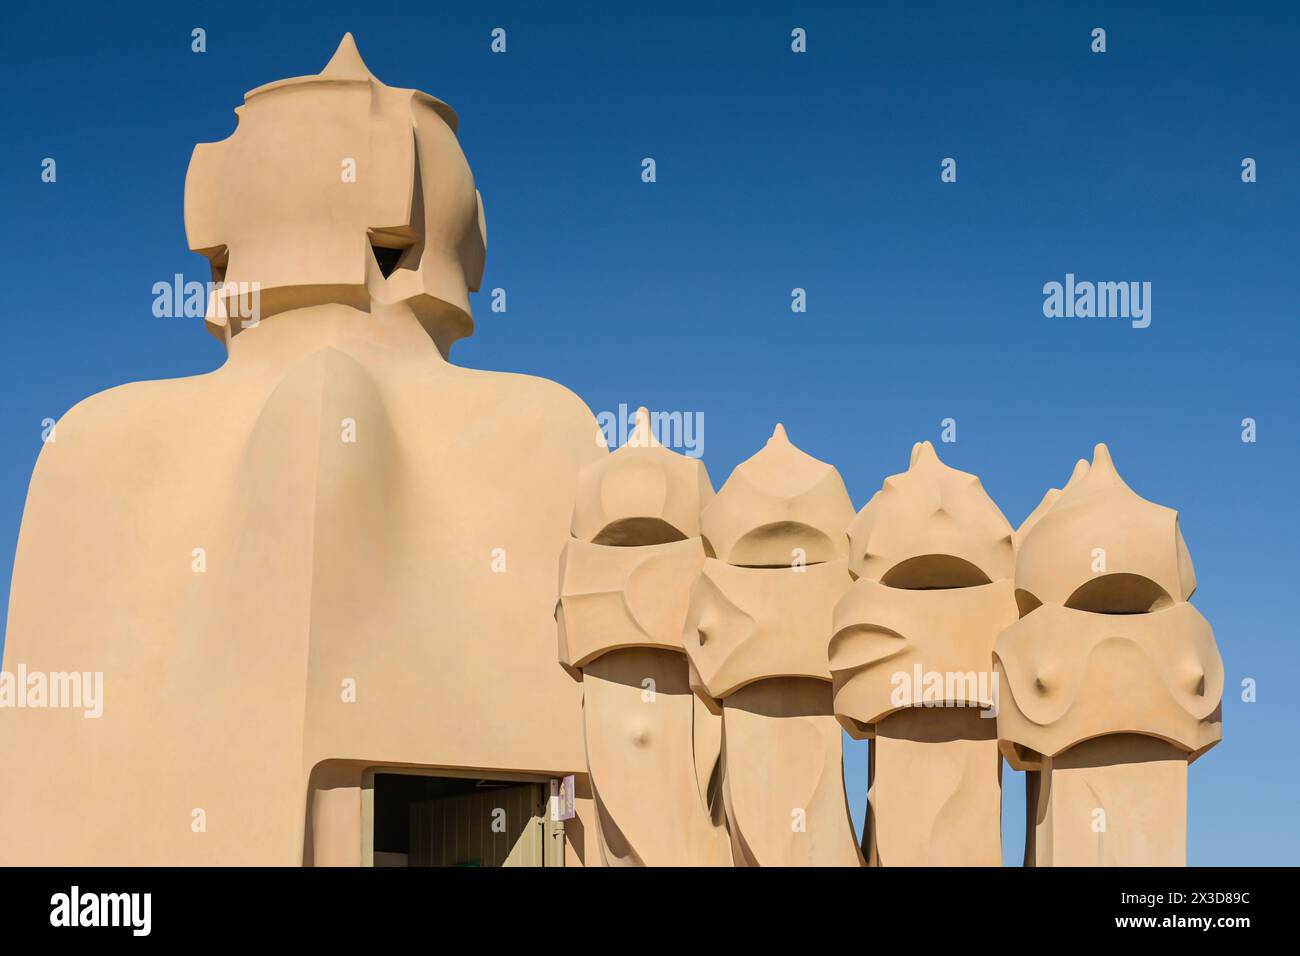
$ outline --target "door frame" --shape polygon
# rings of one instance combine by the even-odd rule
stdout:
[[[549,774],[529,773],[525,772],[515,773],[487,770],[402,765],[398,764],[376,764],[367,767],[362,773],[361,796],[361,867],[374,867],[374,779],[377,774],[393,774],[497,781],[511,783],[542,785],[544,833],[543,838],[543,867],[564,866],[565,850],[565,833],[563,823],[551,820],[549,810],[549,784],[552,779],[558,779]]]

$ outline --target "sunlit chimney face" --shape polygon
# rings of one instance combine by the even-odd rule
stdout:
[[[233,291],[242,285],[259,289],[261,317],[312,305],[338,302],[367,312],[373,304],[407,303],[442,348],[473,330],[467,293],[478,288],[486,252],[482,208],[470,170],[455,135],[456,115],[447,105],[421,92],[385,86],[368,71],[349,34],[321,74],[271,83],[250,92],[236,112],[239,126],[227,140],[196,146],[187,176],[185,214],[190,247],[211,260],[215,276]],[[223,340],[242,328],[210,313],[209,328]]]

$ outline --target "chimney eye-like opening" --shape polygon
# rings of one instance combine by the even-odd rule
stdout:
[[[593,543],[608,546],[644,546],[664,544],[684,540],[687,536],[669,523],[659,518],[647,517],[618,519],[606,526],[593,538]]]
[[[819,564],[836,559],[836,547],[830,538],[817,528],[796,521],[778,521],[762,525],[749,531],[733,544],[727,561],[732,565],[758,569],[789,569],[797,563],[804,565]]]
[[[1022,619],[1033,611],[1042,606],[1042,602],[1030,591],[1023,589],[1016,589],[1015,596],[1020,618]]]
[[[397,267],[397,266],[406,249],[379,245],[372,241],[371,249],[383,277],[387,279]]]
[[[212,283],[217,284],[224,283],[229,261],[229,252],[228,247],[223,246],[218,249],[209,257],[209,261],[212,277]]]
[[[986,573],[973,563],[952,555],[930,554],[911,558],[898,563],[882,576],[881,583],[888,587],[911,590],[934,590],[981,586],[992,583]]]
[[[1174,600],[1159,585],[1145,576],[1129,573],[1111,573],[1098,576],[1087,581],[1076,589],[1067,600],[1065,606],[1070,609],[1107,614],[1136,614],[1153,612],[1172,605]]]
[[[373,227],[368,230],[369,245],[382,277],[386,280],[399,268],[418,269],[423,252],[422,232],[423,228],[422,194],[419,173],[417,165],[413,205],[411,220],[407,225],[398,227]]]
[[[400,226],[376,226],[368,229],[369,243],[382,277],[386,280],[399,268],[418,269],[424,248],[423,235],[425,223],[424,218],[424,203],[419,144],[417,139],[414,143],[415,156],[412,206],[408,223]]]

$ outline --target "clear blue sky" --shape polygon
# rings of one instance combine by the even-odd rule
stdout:
[[[783,421],[796,444],[839,467],[858,507],[947,416],[958,420],[958,443],[938,446],[949,464],[976,473],[1015,524],[1102,439],[1135,491],[1178,509],[1202,587],[1194,601],[1214,625],[1227,670],[1224,742],[1191,768],[1191,863],[1297,863],[1297,634],[1296,391],[1300,7],[1292,3],[912,3],[613,4],[567,9],[558,4],[170,4],[87,7],[10,6],[0,36],[5,142],[0,154],[7,317],[0,359],[0,598],[6,599],[16,535],[43,417],[57,417],[86,395],[131,380],[195,374],[220,365],[224,351],[194,320],[154,318],[151,285],[177,272],[205,281],[207,264],[185,248],[182,181],[193,144],[226,137],[245,91],[270,80],[319,71],[349,29],[372,70],[388,84],[420,88],[449,102],[461,115],[460,138],[486,202],[490,242],[484,288],[505,287],[510,311],[496,315],[476,296],[477,334],[452,352],[458,364],[531,373],[563,382],[598,412],[626,404],[705,413],[705,457],[716,486]],[[1152,324],[1044,317],[1042,286],[1070,272],[1083,279],[1152,282]],[[1023,815],[1022,776],[1005,774],[1007,860],[1020,861]],[[848,749],[849,787],[859,814],[865,785],[865,747]],[[508,53],[489,53],[489,31],[507,29]],[[789,52],[793,27],[807,28],[809,53]],[[1090,30],[1106,28],[1108,52],[1090,53]],[[958,182],[940,183],[942,158],[958,160]],[[790,313],[794,286],[807,289],[808,313]],[[1241,183],[1242,158],[1258,160],[1258,183]],[[1258,703],[1239,700],[1244,677],[1258,680]],[[207,29],[207,53],[190,52],[192,28]],[[57,159],[57,183],[40,182],[42,158]],[[1242,443],[1240,421],[1257,419],[1258,443]],[[640,161],[654,157],[659,181],[642,184]]]

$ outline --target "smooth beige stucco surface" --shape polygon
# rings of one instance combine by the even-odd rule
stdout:
[[[721,825],[720,798],[709,793],[709,782],[719,755],[705,732],[696,750],[696,721],[709,725],[718,719],[696,708],[682,636],[692,585],[706,557],[699,533],[699,512],[714,493],[703,463],[667,451],[653,436],[648,409],[638,408],[633,434],[619,450],[582,470],[572,526],[574,537],[565,548],[556,614],[560,661],[582,680],[585,745],[601,862],[608,866],[718,866],[732,863],[729,842]]]
[[[229,360],[211,375],[122,386],[83,401],[62,418],[33,475],[18,543],[4,662],[49,671],[103,671],[105,707],[99,720],[74,711],[11,710],[4,715],[0,760],[11,771],[0,793],[0,858],[6,863],[302,863],[312,767],[327,760],[494,769],[548,774],[585,773],[578,688],[555,660],[554,589],[581,467],[605,454],[592,413],[565,388],[542,379],[454,367],[439,349],[471,327],[465,296],[469,269],[434,256],[434,278],[422,283],[414,273],[383,280],[369,251],[366,227],[394,227],[390,213],[347,198],[379,176],[360,165],[358,183],[337,182],[341,157],[370,155],[373,113],[383,105],[387,131],[438,178],[440,204],[410,215],[415,165],[400,163],[409,228],[428,249],[458,247],[480,235],[475,187],[444,118],[423,100],[365,78],[349,36],[331,64],[355,79],[308,79],[250,97],[231,140],[197,148],[187,189],[187,220],[196,249],[223,243],[241,280],[276,275],[277,312],[244,329],[237,318],[209,322],[229,343]],[[277,149],[256,163],[239,151],[245,136],[270,136]],[[318,256],[303,258],[292,244],[306,231],[325,242]],[[222,193],[217,221],[195,182]],[[316,114],[339,119],[325,130],[310,127]],[[264,197],[282,194],[283,205],[264,209]],[[205,832],[192,829],[194,810],[202,810]],[[355,702],[344,701],[345,681],[355,682]],[[339,201],[357,215],[337,216]],[[439,153],[423,150],[426,132]]]
[[[1029,773],[1026,863],[1033,865],[1182,865],[1186,860],[1188,765],[1221,739],[1224,669],[1210,624],[1189,602],[1197,583],[1175,511],[1142,499],[1120,478],[1104,444],[1014,530],[976,477],[946,465],[925,441],[857,514],[838,470],[793,445],[782,426],[714,492],[705,464],[662,448],[642,407],[631,439],[610,454],[589,408],[564,387],[540,378],[456,367],[449,353],[474,328],[469,301],[486,267],[487,213],[445,102],[377,81],[347,35],[321,74],[273,82],[247,93],[231,136],[195,147],[184,190],[187,237],[219,282],[204,324],[229,349],[225,364],[205,376],[128,384],[90,397],[65,414],[35,465],[17,545],[3,669],[104,674],[102,715],[57,708],[0,709],[0,864],[240,864],[366,866],[403,857],[375,844],[376,773],[437,776],[531,788],[529,859],[552,865],[808,866],[997,865],[1001,858],[1001,761]],[[867,831],[858,845],[843,779],[842,731],[872,741]],[[572,773],[577,816],[560,827],[536,809],[544,785]]]

